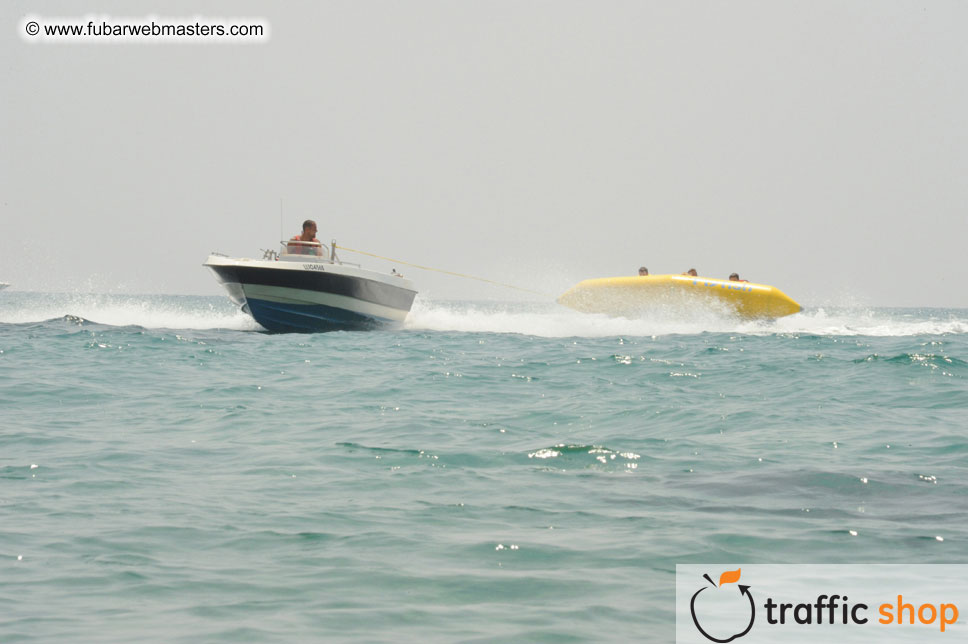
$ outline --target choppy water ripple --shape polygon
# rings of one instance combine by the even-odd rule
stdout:
[[[967,559],[968,313],[956,311],[813,312],[769,326],[725,320],[691,320],[684,330],[667,320],[613,321],[544,309],[422,303],[405,330],[299,336],[260,334],[219,298],[54,297],[9,293],[0,306],[0,642],[400,640],[453,641],[671,641],[674,564],[693,562],[958,562]]]

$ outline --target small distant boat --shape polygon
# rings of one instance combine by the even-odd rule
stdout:
[[[730,312],[745,318],[777,318],[800,312],[803,307],[776,287],[762,284],[683,275],[650,275],[591,279],[582,281],[559,297],[558,303],[583,312],[607,314],[617,316],[636,316],[653,308],[709,307]]]
[[[0,290],[2,290],[10,286],[10,284],[5,282],[0,282]]]
[[[417,293],[411,281],[395,273],[387,274],[364,269],[357,265],[341,262],[335,253],[335,241],[329,249],[320,242],[283,241],[281,252],[266,250],[262,259],[234,258],[218,253],[211,254],[204,265],[213,271],[217,279],[226,289],[230,298],[267,330],[275,332],[317,332],[341,330],[368,330],[404,321]]]

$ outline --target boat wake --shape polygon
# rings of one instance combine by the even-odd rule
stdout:
[[[118,327],[135,326],[152,329],[206,329],[261,330],[251,317],[243,313],[225,297],[168,296],[133,296],[94,294],[58,294],[24,293],[16,301],[6,302],[0,309],[0,323],[23,324],[60,320],[75,324],[93,323]]]
[[[582,337],[655,336],[678,334],[731,333],[748,335],[903,336],[954,334],[968,334],[968,310],[856,308],[808,308],[804,312],[775,320],[753,321],[740,319],[730,314],[728,309],[673,309],[654,311],[634,319],[578,312],[553,303],[530,303],[494,301],[471,301],[463,302],[418,299],[402,328],[409,331],[519,334],[540,337]],[[120,327],[135,326],[150,329],[168,329],[262,331],[261,327],[225,297],[217,296],[9,293],[0,302],[0,324],[28,324],[55,320],[83,324],[89,323]]]
[[[654,311],[635,319],[577,312],[556,304],[542,303],[525,304],[498,302],[445,302],[423,301],[418,298],[405,325],[407,329],[440,331],[510,333],[547,337],[655,336],[676,334],[729,333],[752,335],[883,336],[939,335],[968,333],[968,311],[932,309],[808,309],[801,313],[775,320],[749,320],[738,318],[726,309],[689,310],[673,309]]]

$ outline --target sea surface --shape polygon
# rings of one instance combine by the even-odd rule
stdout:
[[[307,335],[268,335],[223,297],[65,295],[0,292],[0,642],[669,642],[673,640],[676,563],[968,563],[968,310],[814,309],[768,324],[717,317],[614,319],[569,311],[550,304],[421,301],[401,329]]]

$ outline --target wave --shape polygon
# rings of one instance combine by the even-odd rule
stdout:
[[[509,333],[546,337],[657,336],[661,335],[710,333],[733,333],[749,335],[890,336],[961,334],[968,333],[968,310],[862,309],[810,309],[795,315],[775,320],[751,321],[738,318],[725,310],[666,310],[649,313],[635,319],[577,312],[555,304],[541,303],[527,304],[500,302],[446,302],[424,301],[418,298],[405,325],[408,329],[439,331]]]
[[[576,337],[661,336],[677,334],[728,333],[749,335],[898,336],[968,334],[968,310],[937,309],[815,308],[779,320],[753,321],[739,319],[724,309],[681,308],[655,311],[634,319],[582,313],[548,302],[538,303],[494,301],[461,302],[418,299],[404,325],[405,330],[422,331],[519,334],[541,337]],[[134,326],[152,329],[222,329],[257,332],[262,328],[223,296],[7,293],[0,300],[0,323],[19,324],[78,319],[87,322],[117,327]]]
[[[879,355],[875,353],[852,361],[856,364],[879,362],[883,362],[888,364],[913,365],[928,367],[932,369],[943,369],[964,368],[968,366],[968,362],[955,357],[933,353],[903,353],[892,356]]]
[[[5,297],[0,308],[0,323],[23,324],[62,320],[74,323],[93,323],[118,327],[133,326],[162,329],[209,329],[260,330],[260,326],[225,298],[182,296],[132,296],[97,294],[56,294],[24,293],[15,298]]]

